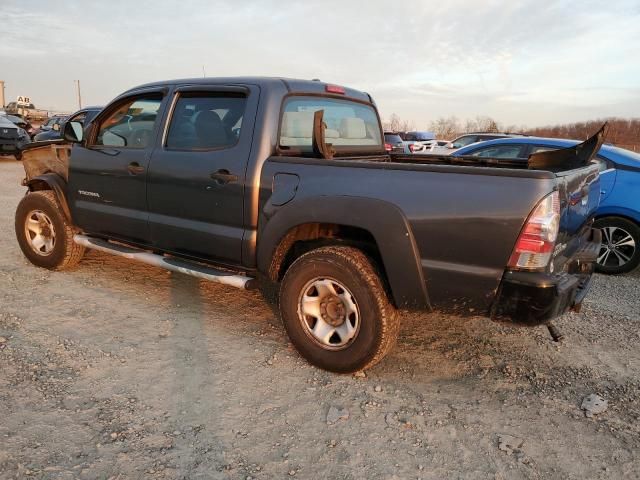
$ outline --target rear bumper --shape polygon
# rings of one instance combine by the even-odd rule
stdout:
[[[552,273],[517,271],[506,271],[503,277],[496,300],[491,310],[491,318],[499,320],[506,320],[525,325],[536,325],[544,323],[566,313],[569,309],[578,307],[588,292],[595,263],[600,247],[601,235],[599,230],[592,230],[591,237],[579,251],[575,253],[571,259],[566,262],[561,272]]]

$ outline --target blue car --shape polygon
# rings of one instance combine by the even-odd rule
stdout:
[[[595,160],[600,165],[601,193],[600,205],[596,213],[595,226],[602,230],[603,240],[596,268],[600,273],[615,274],[626,273],[636,268],[640,263],[640,154],[609,145],[603,145]],[[571,140],[531,137],[516,137],[496,139],[470,145],[453,152],[454,156],[470,156],[504,158],[521,158],[526,161],[530,154],[547,150],[570,147],[576,145],[579,141]]]

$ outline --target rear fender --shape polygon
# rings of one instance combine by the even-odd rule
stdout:
[[[59,206],[63,212],[67,220],[72,224],[70,209],[66,197],[67,184],[63,177],[55,173],[46,173],[32,178],[27,181],[26,184],[30,191],[47,190],[51,190],[55,193]]]
[[[420,255],[408,221],[400,210],[392,204],[379,200],[345,196],[334,197],[310,197],[290,202],[281,207],[275,207],[269,202],[265,207],[261,221],[257,253],[258,270],[268,275],[273,257],[280,243],[291,230],[300,225],[311,223],[327,223],[359,228],[368,231],[374,238],[380,254],[393,297],[395,305],[400,308],[409,308],[424,309],[429,308],[429,301],[421,266]]]

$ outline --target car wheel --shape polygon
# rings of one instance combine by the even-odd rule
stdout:
[[[629,272],[637,267],[640,263],[640,227],[636,224],[624,218],[618,217],[606,217],[597,220],[593,226],[600,229],[602,233],[602,242],[596,266],[596,271],[607,274],[620,274]]]
[[[280,289],[280,311],[285,328],[293,344],[300,354],[312,364],[323,369],[340,373],[350,373],[371,367],[382,359],[389,352],[396,341],[399,329],[399,318],[396,310],[391,304],[375,267],[363,252],[352,247],[330,246],[313,250],[299,257],[287,270]]]
[[[77,244],[73,241],[74,230],[61,211],[54,193],[48,190],[32,192],[23,197],[17,207],[15,219],[15,229],[17,240],[22,251],[32,264],[48,269],[61,270],[75,266],[80,260],[84,253],[84,247]]]

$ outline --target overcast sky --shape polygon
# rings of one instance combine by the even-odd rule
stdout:
[[[154,80],[202,76],[203,65],[208,76],[259,75],[316,78],[368,91],[375,97],[383,118],[395,113],[422,129],[437,117],[454,115],[460,120],[486,114],[506,124],[534,126],[611,116],[640,117],[640,0],[612,0],[608,2],[519,0],[510,2],[486,0],[358,1],[341,0],[253,1],[233,0],[171,1],[166,0],[97,2],[66,0],[49,1],[0,0],[0,80],[5,80],[7,103],[19,95],[29,95],[37,107],[72,111],[77,105],[73,80],[81,79],[83,104],[104,104],[128,87]]]

